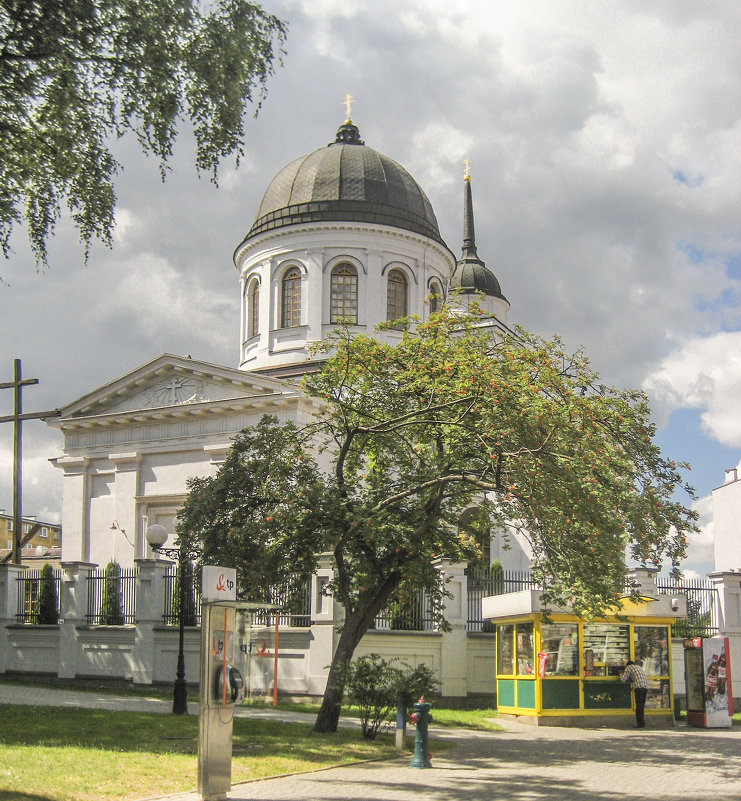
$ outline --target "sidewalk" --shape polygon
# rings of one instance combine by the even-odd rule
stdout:
[[[457,746],[433,756],[433,770],[409,769],[409,756],[387,761],[331,769],[234,785],[229,797],[235,801],[463,801],[646,801],[741,801],[741,729],[701,730],[691,728],[630,730],[613,729],[539,728],[504,720],[505,731],[489,733],[430,728],[432,737],[451,741]],[[158,699],[0,685],[0,702],[48,704],[170,712],[171,702]],[[286,720],[307,720],[303,714],[241,708],[239,714],[262,716]],[[201,801],[196,792],[156,797],[162,801]]]

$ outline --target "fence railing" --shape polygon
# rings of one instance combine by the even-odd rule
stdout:
[[[278,617],[278,626],[303,627],[309,627],[311,623],[311,579],[287,586],[270,588],[270,603],[277,606],[279,610],[265,610],[256,612],[253,619],[255,623],[268,626],[274,626]]]
[[[375,630],[424,631],[430,631],[438,629],[438,622],[435,614],[434,601],[423,590],[419,591],[404,601],[390,604],[376,617],[374,624]]]
[[[672,638],[707,637],[719,634],[719,605],[720,601],[718,591],[708,580],[699,578],[693,579],[684,579],[678,583],[668,577],[657,576],[656,583],[658,593],[664,595],[684,595],[687,599],[688,616],[676,620],[672,627]]]
[[[477,568],[469,567],[467,571],[468,600],[467,631],[474,632],[493,632],[494,628],[491,623],[482,619],[482,600],[485,597],[536,588],[529,571],[504,571],[500,569],[492,569],[484,567]]]
[[[183,579],[185,583],[183,608],[184,626],[199,626],[201,619],[201,596],[198,576],[190,564],[186,564],[183,574]],[[169,570],[164,577],[164,603],[163,620],[166,625],[179,626],[180,622],[180,570],[176,567]]]
[[[137,568],[119,568],[117,575],[106,576],[106,569],[97,569],[88,576],[88,605],[86,619],[89,624],[96,625],[119,625],[134,624],[136,620],[136,583],[138,572]]]
[[[60,584],[61,576],[59,570],[53,571],[51,577],[42,577],[42,569],[25,571],[23,575],[17,578],[17,604],[16,619],[18,623],[35,624],[48,622],[41,618],[40,603],[40,597],[43,583],[49,582],[52,586],[53,600],[56,610],[55,618],[52,622],[60,622]]]

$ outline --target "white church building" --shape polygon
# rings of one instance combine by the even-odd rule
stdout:
[[[186,495],[188,477],[214,475],[238,431],[255,423],[266,413],[302,424],[317,412],[312,401],[303,397],[296,383],[311,368],[310,346],[326,337],[339,320],[354,320],[354,331],[372,333],[378,323],[414,314],[424,319],[452,291],[458,304],[477,299],[494,327],[506,327],[509,305],[494,274],[476,254],[470,176],[464,179],[463,248],[459,260],[442,239],[433,209],[424,191],[403,166],[363,143],[357,127],[349,119],[338,129],[335,141],[291,162],[277,173],[266,190],[251,229],[235,249],[233,261],[239,276],[241,325],[237,367],[211,364],[167,353],[61,407],[61,416],[47,421],[64,435],[63,453],[52,461],[63,473],[63,560],[105,564],[112,558],[125,567],[151,555],[144,535],[148,526],[158,522],[172,533],[177,512]],[[515,569],[527,567],[527,555],[516,539],[512,550],[500,553],[495,538],[491,555]],[[375,335],[392,342],[401,335],[391,328]]]

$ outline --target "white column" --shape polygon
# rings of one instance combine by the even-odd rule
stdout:
[[[172,562],[153,559],[136,559],[135,563],[138,569],[136,585],[136,631],[134,648],[132,677],[135,684],[151,684],[154,676],[155,660],[155,645],[154,628],[163,625],[165,584],[164,578]]]
[[[452,596],[444,599],[445,605],[444,615],[452,630],[443,633],[441,645],[441,692],[443,696],[463,697],[468,694],[467,679],[467,625],[468,603],[467,578],[465,571],[467,565],[465,562],[456,564],[445,563],[443,567],[447,590]]]
[[[709,579],[718,593],[718,599],[720,608],[718,618],[719,633],[729,638],[730,662],[734,693],[734,699],[741,698],[741,572],[715,572],[708,575]]]
[[[331,557],[324,553],[320,558],[318,568],[311,580],[311,636],[308,655],[307,677],[308,693],[312,695],[323,695],[326,686],[329,670],[336,644],[336,626],[343,616],[343,611],[340,605],[336,603],[332,595],[325,594],[324,590],[334,575],[331,563]]]
[[[59,661],[57,671],[59,678],[75,678],[79,661],[78,627],[86,624],[87,616],[89,585],[88,578],[97,565],[87,562],[65,562],[61,564],[60,601]]]
[[[88,457],[72,457],[66,456],[53,460],[53,463],[64,471],[63,485],[62,520],[63,526],[62,555],[63,561],[88,561],[90,557],[88,514],[89,505],[88,492]]]
[[[656,577],[656,569],[637,567],[628,571],[628,577],[638,585],[639,592],[643,595],[652,596],[657,596]]]
[[[12,564],[0,564],[0,674],[6,672],[9,661],[9,643],[7,635],[7,627],[16,623],[18,589],[17,580],[26,571],[28,567]]]

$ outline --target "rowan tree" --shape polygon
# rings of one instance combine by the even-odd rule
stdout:
[[[667,559],[675,572],[685,551],[687,533],[694,528],[694,514],[674,497],[682,482],[680,466],[663,457],[654,442],[648,404],[643,393],[604,386],[581,352],[568,355],[559,339],[546,340],[520,329],[491,336],[475,308],[467,314],[445,308],[424,322],[401,320],[397,345],[342,328],[318,348],[325,366],[303,378],[304,393],[323,402],[317,420],[301,429],[267,421],[236,439],[235,454],[216,478],[196,481],[181,516],[180,535],[201,541],[206,553],[222,564],[240,566],[241,586],[251,598],[262,554],[269,556],[259,580],[266,585],[291,573],[308,577],[322,551],[331,554],[335,575],[328,587],[345,612],[315,730],[335,730],[339,716],[347,665],[363,635],[386,606],[403,603],[422,587],[438,602],[445,593],[443,563],[477,560],[480,546],[457,522],[473,504],[483,507],[495,530],[514,525],[528,537],[533,549],[532,571],[547,604],[565,604],[587,618],[614,612],[626,583],[626,548],[639,562],[656,565]],[[249,507],[251,526],[242,529],[240,553],[229,546],[229,514]],[[320,471],[312,454],[322,453]],[[232,470],[239,458],[243,469]]]
[[[7,258],[12,229],[24,220],[37,266],[47,264],[47,240],[53,233],[62,204],[66,204],[87,251],[94,236],[110,246],[114,220],[115,196],[113,181],[121,166],[110,151],[111,141],[129,131],[136,136],[144,152],[158,158],[163,179],[180,123],[186,120],[194,132],[197,168],[215,177],[222,156],[243,153],[245,108],[255,100],[258,108],[287,30],[284,23],[247,0],[217,0],[207,3],[196,0],[4,0],[0,7],[0,243]]]

